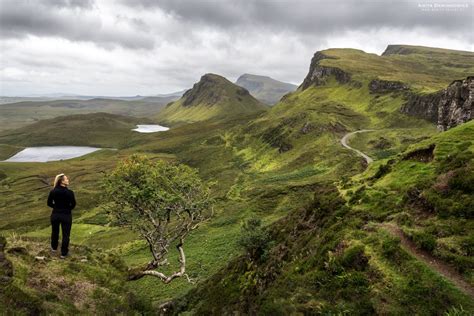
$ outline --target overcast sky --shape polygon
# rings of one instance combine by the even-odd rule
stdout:
[[[348,47],[361,49],[367,52],[381,54],[388,44],[406,44],[430,46],[472,51],[474,46],[474,0],[447,1],[315,0],[222,0],[218,1],[188,0],[0,0],[0,95],[21,95],[59,93],[70,93],[88,95],[151,95],[176,91],[191,87],[203,74],[211,72],[223,75],[233,82],[243,73],[267,75],[279,80],[300,84],[307,72],[312,55],[318,50],[335,47]]]

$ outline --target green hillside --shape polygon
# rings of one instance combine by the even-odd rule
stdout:
[[[321,65],[326,66],[337,67],[351,74],[353,79],[365,83],[376,78],[384,80],[395,81],[399,81],[408,85],[413,91],[426,93],[443,89],[455,79],[462,79],[474,73],[474,52],[469,52],[425,47],[402,45],[398,45],[396,50],[390,46],[387,48],[389,53],[379,56],[375,54],[366,53],[360,50],[352,49],[330,49],[322,51],[323,54],[330,57],[321,61]]]
[[[135,100],[131,101],[111,99],[72,100],[27,101],[4,104],[0,104],[0,131],[22,127],[35,122],[60,116],[105,112],[113,114],[124,115],[138,117],[149,117],[159,112],[173,97],[167,98],[156,98],[149,102],[145,100]]]
[[[33,146],[54,146],[58,145],[108,147],[119,148],[129,146],[138,140],[147,137],[132,131],[139,124],[144,124],[153,122],[149,119],[144,119],[106,113],[90,113],[56,117],[56,118],[45,120],[17,129],[0,132],[0,158],[7,157],[24,147]]]
[[[474,243],[472,177],[474,121],[418,143],[394,158],[376,163],[365,172],[346,181],[339,182],[339,190],[333,185],[321,185],[315,190],[312,202],[268,227],[269,243],[262,233],[246,232],[254,237],[252,246],[262,247],[259,256],[248,253],[232,260],[228,266],[176,302],[176,312],[188,311],[198,314],[247,313],[279,315],[296,314],[416,314],[425,315],[463,312],[467,315],[474,311],[474,264],[472,253]],[[434,259],[451,265],[433,264]],[[419,259],[420,252],[427,260]]]
[[[264,111],[267,107],[250,95],[248,91],[232,83],[223,77],[213,74],[206,74],[189,90],[179,100],[169,104],[158,113],[156,117],[159,121],[165,123],[188,122],[195,122],[210,119],[220,119]]]
[[[116,256],[92,251],[89,247],[74,245],[72,249],[73,253],[71,260],[67,262],[56,257],[51,257],[48,251],[45,251],[44,243],[17,236],[9,239],[7,256],[14,268],[15,280],[11,281],[8,276],[2,275],[0,295],[0,314],[30,315],[51,314],[57,315],[84,314],[98,314],[105,315],[116,314],[131,315],[139,313],[152,313],[151,307],[146,301],[142,301],[126,288],[125,281],[122,276],[126,268]],[[3,244],[3,237],[0,235],[0,244]],[[5,267],[4,261],[0,260],[0,264]]]
[[[62,121],[77,125],[90,140],[119,150],[97,152],[71,160],[43,163],[0,163],[0,231],[8,240],[6,255],[16,268],[11,284],[28,296],[17,296],[25,313],[41,310],[50,311],[52,306],[62,306],[67,313],[100,313],[101,303],[119,306],[123,312],[145,313],[171,301],[174,311],[202,314],[245,313],[278,315],[287,314],[441,314],[463,310],[471,314],[474,308],[472,295],[463,293],[461,285],[473,286],[471,209],[472,205],[472,156],[474,133],[472,121],[439,134],[433,123],[401,114],[405,90],[371,91],[369,84],[373,79],[398,80],[417,91],[444,88],[451,80],[465,75],[463,68],[456,66],[440,77],[433,70],[410,74],[406,66],[416,58],[441,67],[454,54],[471,54],[441,50],[434,60],[422,53],[379,56],[349,49],[333,49],[322,53],[338,55],[338,59],[324,58],[311,66],[337,67],[345,73],[326,69],[321,77],[314,77],[311,67],[305,84],[269,109],[241,89],[218,75],[206,75],[178,101],[167,106],[154,119],[173,127],[165,133],[141,134],[129,132],[136,119],[104,115],[104,122],[84,120],[84,116],[65,117]],[[147,277],[133,282],[121,282],[119,275],[125,277],[124,268],[147,263],[151,256],[146,244],[133,232],[112,225],[104,212],[98,180],[131,153],[143,153],[153,159],[162,159],[184,163],[196,168],[205,181],[218,181],[212,192],[216,202],[214,217],[186,238],[187,273],[196,283],[180,278],[167,285]],[[84,294],[89,305],[74,305],[72,296],[57,297],[39,292],[31,280],[48,279],[48,271],[33,257],[48,249],[50,212],[45,201],[53,176],[61,171],[68,174],[77,198],[71,241],[77,254],[63,265],[47,256],[47,266],[64,272],[68,291],[74,289],[71,279],[99,289]],[[21,142],[30,142],[21,135],[30,135],[35,142],[50,141],[58,128],[49,128],[54,122],[42,121],[18,134],[7,131],[0,150],[11,153]],[[455,270],[453,275],[460,278],[456,284],[414,254],[417,248]],[[249,252],[240,241],[250,233],[241,229],[242,224],[253,217],[263,221],[247,239],[262,243],[259,251]],[[345,134],[362,129],[371,129],[375,131],[358,134],[349,139],[350,145],[365,152],[375,160],[371,165],[339,142]],[[109,302],[100,290],[109,288],[116,303]],[[381,71],[386,62],[397,71],[392,73]],[[13,250],[17,244],[28,249],[24,255]],[[455,62],[471,68],[472,64],[460,57]],[[177,257],[170,256],[170,266],[177,264]],[[107,259],[116,262],[117,266],[107,266]],[[13,294],[2,295],[8,303]],[[42,303],[28,305],[31,300]],[[88,262],[80,261],[86,255]]]

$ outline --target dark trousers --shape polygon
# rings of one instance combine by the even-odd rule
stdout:
[[[68,248],[69,244],[70,234],[72,223],[72,214],[52,213],[51,216],[52,233],[51,236],[51,248],[56,250],[58,246],[59,232],[59,227],[61,226],[62,235],[61,252],[64,256],[68,254]]]

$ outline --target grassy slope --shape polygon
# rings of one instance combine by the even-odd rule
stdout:
[[[110,169],[121,156],[138,151],[179,160],[199,168],[202,176],[208,179],[216,179],[220,182],[215,193],[219,200],[218,209],[215,220],[203,227],[186,241],[189,273],[199,281],[214,273],[240,251],[235,241],[239,233],[240,222],[245,218],[257,214],[268,222],[275,220],[310,199],[313,182],[333,177],[334,173],[328,165],[339,164],[344,169],[359,171],[360,167],[353,167],[350,153],[340,149],[337,143],[339,137],[329,133],[317,141],[323,146],[330,144],[325,155],[333,155],[338,151],[342,157],[328,164],[321,153],[318,163],[322,165],[296,171],[290,169],[281,173],[275,171],[262,174],[258,166],[254,167],[257,157],[246,153],[241,137],[242,133],[241,127],[253,117],[236,118],[233,122],[198,123],[182,126],[168,132],[141,136],[149,138],[146,144],[113,152],[100,152],[67,161],[42,164],[1,164],[1,171],[8,177],[2,181],[3,192],[0,199],[3,216],[2,231],[8,235],[13,232],[23,232],[47,243],[48,234],[48,210],[43,204],[52,175],[60,171],[71,175],[73,188],[80,202],[76,211],[75,224],[72,235],[73,243],[88,245],[96,249],[101,248],[120,252],[128,264],[133,265],[149,260],[149,255],[144,243],[135,242],[135,236],[105,227],[107,221],[98,208],[96,178],[101,171]],[[184,280],[179,280],[166,287],[150,277],[129,285],[137,294],[159,302],[186,292],[193,286]],[[258,155],[280,155],[275,147],[266,144]],[[252,138],[250,130],[246,138]],[[28,204],[28,212],[23,211]],[[310,162],[314,159],[308,155]],[[287,152],[288,157],[293,153]]]
[[[175,303],[176,312],[186,311],[199,314],[246,313],[281,315],[294,314],[412,314],[429,315],[464,310],[466,315],[474,311],[474,300],[401,247],[399,239],[393,236],[380,224],[385,222],[396,223],[419,247],[430,251],[437,257],[453,264],[470,284],[474,285],[472,274],[474,266],[472,254],[473,245],[472,208],[474,201],[472,197],[472,176],[474,121],[418,143],[393,161],[390,171],[374,178],[380,166],[388,161],[376,163],[365,172],[349,181],[341,181],[342,198],[335,187],[323,186],[316,190],[313,202],[287,216],[269,227],[273,242],[268,246],[265,257],[253,258],[245,255],[235,259],[226,267]],[[421,157],[409,158],[411,152],[435,143],[434,159],[429,162],[416,161]],[[417,201],[411,201],[409,193],[415,187],[423,190],[435,210],[423,209]],[[440,176],[455,172],[446,192],[431,191],[440,184]],[[463,204],[446,208],[429,194],[441,195],[442,203]],[[458,183],[467,176],[470,180]]]
[[[0,132],[0,159],[9,157],[13,153],[27,146],[58,145],[109,147],[120,148],[130,146],[138,140],[147,138],[132,130],[138,124],[142,123],[146,124],[152,122],[146,118],[138,118],[106,113],[91,113],[89,114],[80,114],[61,117],[57,117],[53,119],[43,120],[22,128]]]
[[[158,121],[166,123],[185,122],[194,122],[212,119],[220,119],[234,117],[251,113],[266,111],[266,106],[254,98],[240,87],[232,83],[223,77],[212,74],[207,74],[201,78],[201,81],[195,84],[192,91],[188,91],[180,100],[169,104],[160,111],[156,117]],[[184,105],[188,93],[192,93],[192,97],[193,101],[188,105]]]
[[[66,261],[59,259],[58,255],[53,255],[46,250],[43,242],[19,236],[10,237],[8,246],[9,252],[8,257],[14,267],[14,278],[0,288],[0,314],[28,315],[50,314],[59,315],[82,314],[99,314],[103,315],[118,314],[134,315],[140,313],[152,313],[150,304],[136,296],[126,288],[126,282],[122,276],[126,269],[120,259],[111,254],[103,254],[93,251],[89,247],[73,245],[71,249],[72,254],[70,260]],[[39,261],[37,257],[47,258]]]
[[[229,260],[240,253],[236,240],[240,233],[240,222],[252,216],[259,216],[267,224],[306,206],[312,200],[314,188],[319,184],[347,178],[362,171],[364,167],[361,159],[339,145],[339,140],[346,131],[364,128],[391,129],[394,139],[400,142],[414,131],[418,137],[409,138],[408,145],[434,133],[434,127],[423,121],[405,117],[397,112],[402,100],[398,95],[370,95],[367,86],[338,85],[333,79],[325,86],[295,92],[267,112],[236,116],[231,120],[208,120],[174,127],[170,131],[148,135],[140,134],[138,143],[116,152],[99,152],[69,161],[40,164],[12,164],[0,163],[0,178],[2,189],[0,209],[5,216],[0,224],[6,235],[18,230],[47,244],[48,232],[48,210],[43,205],[51,177],[59,171],[73,175],[72,183],[80,198],[72,238],[73,242],[120,254],[129,266],[150,260],[145,244],[135,240],[134,234],[106,226],[108,221],[98,206],[97,175],[113,167],[117,159],[133,152],[144,152],[157,158],[177,160],[198,168],[205,179],[215,179],[220,183],[215,189],[218,205],[215,219],[190,236],[186,243],[188,271],[194,279],[201,281],[223,268]],[[181,279],[165,287],[150,277],[127,285],[141,298],[148,298],[157,303],[182,295],[195,287]]]
[[[358,149],[376,159],[383,159],[397,154],[406,150],[411,144],[419,142],[427,138],[431,135],[436,135],[434,129],[406,128],[405,129],[393,128],[385,128],[369,132],[356,134],[350,138],[351,146]]]
[[[353,78],[361,81],[365,81],[377,78],[385,80],[400,81],[409,84],[414,91],[423,92],[432,92],[443,89],[455,79],[462,79],[474,73],[474,53],[470,52],[412,46],[402,46],[410,49],[410,53],[403,55],[396,54],[385,56],[379,56],[375,54],[369,54],[360,50],[350,49],[330,49],[323,51],[324,54],[338,59],[324,59],[321,63],[321,65],[338,67],[354,75]]]
[[[283,176],[287,170],[295,173],[294,169],[297,165],[301,173],[320,158],[324,158],[333,157],[330,169],[340,171],[328,177],[330,179],[340,179],[341,175],[348,175],[352,172],[349,167],[338,169],[337,161],[345,155],[342,151],[334,152],[338,138],[344,131],[362,128],[372,128],[380,130],[374,133],[388,137],[393,141],[392,152],[382,152],[376,148],[379,158],[384,158],[406,148],[409,145],[435,134],[435,127],[426,122],[404,116],[397,111],[404,100],[398,94],[380,95],[371,95],[366,85],[361,87],[337,84],[333,81],[323,87],[311,88],[301,92],[299,91],[290,95],[264,115],[250,123],[246,131],[259,137],[242,136],[246,147],[244,151],[252,169],[268,174],[277,173],[287,181],[292,178],[290,172]],[[410,259],[405,272],[413,276],[421,274],[428,279],[436,277],[441,287],[444,282],[414,259]],[[267,139],[266,135],[278,143],[287,142],[295,145],[289,152],[279,155],[268,153],[263,139]],[[314,134],[312,142],[301,133],[303,126],[309,123]],[[203,285],[201,289],[211,284],[216,287],[215,293],[227,293],[219,286],[212,282],[223,277],[220,273],[211,282]],[[383,79],[398,80],[407,77],[411,69],[405,68],[396,77]],[[451,288],[446,295],[455,300],[459,292]],[[280,293],[274,299],[283,301],[282,306],[289,303],[283,298],[289,295]],[[392,301],[393,309],[404,310],[404,305]],[[459,295],[459,301],[472,307],[463,295]],[[430,88],[437,89],[445,86],[450,80],[446,81]],[[205,303],[216,308],[211,296]],[[368,83],[373,73],[368,76],[362,76],[363,82]],[[219,283],[229,288],[233,281]],[[325,141],[324,132],[331,131]],[[194,295],[202,299],[200,295],[193,292],[188,298]],[[402,284],[396,291],[404,291]],[[416,306],[422,309],[426,302]],[[392,293],[383,299],[388,299]],[[252,296],[247,296],[243,299],[248,299]],[[425,287],[429,287],[429,280]],[[405,301],[400,298],[400,303]],[[236,277],[238,273],[230,277]]]
[[[9,104],[0,104],[0,131],[19,128],[35,122],[60,116],[101,112],[138,117],[150,117],[159,112],[161,108],[166,104],[158,102],[131,101],[104,99],[95,99],[91,100],[68,100],[42,101],[32,102],[28,101]]]
[[[301,207],[310,200],[315,184],[329,181],[360,172],[363,168],[362,160],[340,146],[339,141],[345,131],[368,127],[398,126],[401,135],[407,132],[402,127],[418,130],[421,135],[429,135],[435,131],[434,127],[423,121],[409,118],[401,122],[396,119],[405,117],[396,112],[400,101],[397,96],[386,96],[376,99],[370,95],[366,88],[355,89],[332,82],[325,87],[308,89],[302,93],[295,93],[264,114],[259,115],[247,124],[237,123],[223,123],[221,128],[211,133],[209,126],[196,123],[172,130],[167,134],[157,135],[157,141],[135,148],[136,150],[173,152],[183,162],[199,168],[204,177],[218,180],[220,184],[218,190],[221,201],[214,228],[209,232],[203,227],[201,235],[206,236],[204,248],[199,243],[199,239],[192,237],[188,243],[189,257],[195,256],[200,261],[190,262],[190,271],[197,271],[198,281],[210,275],[224,264],[223,260],[238,253],[238,248],[235,241],[239,234],[239,226],[242,220],[256,215],[269,223],[292,211]],[[185,292],[193,287],[183,282],[177,282],[166,289],[157,290],[155,280],[145,279],[134,285],[144,293],[167,299]],[[366,102],[379,102],[389,114],[385,117],[374,116]],[[291,144],[292,148],[285,152],[279,152],[280,144]],[[126,257],[130,263],[140,257],[138,253]],[[144,263],[147,254],[143,247],[140,256]],[[306,123],[312,126],[308,132],[301,132]],[[180,138],[179,145],[173,142],[175,136]],[[195,134],[196,129],[201,130],[200,135]],[[204,129],[209,130],[203,134]]]
[[[395,139],[407,138],[407,135],[416,134],[426,137],[435,133],[435,127],[429,123],[418,119],[404,116],[397,111],[402,101],[401,96],[393,94],[378,96],[371,95],[366,86],[355,88],[348,84],[342,86],[331,79],[326,85],[319,87],[311,87],[301,92],[292,93],[262,116],[251,122],[244,132],[258,137],[248,137],[244,142],[246,147],[242,152],[252,161],[252,165],[255,170],[280,172],[308,168],[308,164],[313,166],[319,164],[323,170],[325,166],[328,170],[351,154],[339,147],[339,140],[346,132],[359,129],[370,128],[378,130],[390,129]],[[294,148],[280,155],[275,154],[276,150],[268,151],[264,149],[270,147],[268,143],[279,144],[290,144]],[[417,138],[410,138],[403,140],[407,144],[417,142]],[[328,161],[327,157],[332,157],[332,161]]]
[[[75,212],[75,226],[72,234],[74,243],[89,245],[95,248],[115,248],[127,241],[132,243],[124,245],[125,258],[128,263],[135,264],[143,260],[148,260],[147,250],[140,244],[133,243],[134,235],[103,226],[108,222],[97,207],[97,176],[101,171],[109,169],[115,164],[116,160],[125,154],[119,151],[97,153],[68,161],[43,164],[2,164],[2,171],[7,177],[2,183],[3,190],[2,195],[2,233],[6,234],[26,232],[31,236],[44,240],[45,244],[50,232],[47,228],[49,211],[44,205],[43,199],[49,189],[48,184],[52,176],[60,170],[71,175],[73,186],[79,201],[78,208]],[[220,218],[221,223],[213,223],[208,230],[203,229],[202,235],[209,235],[208,252],[202,252],[202,242],[196,237],[194,246],[192,237],[187,243],[191,249],[188,254],[194,261],[194,265],[190,265],[190,270],[202,277],[213,272],[212,266],[224,263],[233,253],[229,246],[237,233],[236,229],[228,229],[228,225],[238,226],[239,204],[235,204],[234,208],[226,208],[230,216]],[[202,126],[188,127],[176,131],[163,142],[157,139],[158,143],[162,145],[164,151],[171,150],[187,149],[189,144],[186,138],[192,143],[197,128],[201,130]],[[130,285],[142,295],[150,291],[148,295],[154,297],[164,291],[160,296],[173,294],[169,287],[165,287],[153,280],[144,280],[136,288],[136,284]],[[212,166],[210,161],[205,162],[210,164],[208,168],[217,166],[225,170],[221,173],[222,189],[226,191],[225,178],[234,176],[236,171],[224,171],[229,168],[225,166],[226,161],[220,161],[221,156],[215,156],[217,164]],[[223,258],[213,255],[212,251],[217,247],[228,250]],[[190,284],[177,282],[176,290],[182,291],[188,289]],[[220,150],[212,149],[207,145],[205,155]],[[17,203],[24,200],[28,207],[28,212],[24,211],[26,205]],[[160,157],[173,157],[163,153]],[[205,158],[194,155],[199,159]],[[37,188],[32,192],[31,187]],[[198,256],[204,257],[199,261]],[[203,132],[201,137],[207,135]]]
[[[389,216],[388,220],[394,220],[402,229],[419,247],[432,253],[441,259],[452,264],[474,285],[474,261],[472,256],[474,247],[474,228],[472,220],[474,216],[474,200],[472,196],[474,182],[472,164],[474,160],[474,122],[471,121],[453,129],[422,141],[409,148],[406,153],[393,160],[388,159],[377,162],[366,172],[344,185],[347,195],[355,209],[381,217]],[[433,161],[426,161],[421,154],[412,155],[422,149],[428,148],[435,144]]]

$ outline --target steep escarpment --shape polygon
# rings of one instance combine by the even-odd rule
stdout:
[[[380,56],[353,49],[329,49],[316,52],[312,58],[308,73],[303,82],[295,93],[282,99],[280,104],[288,104],[290,100],[299,106],[310,90],[319,95],[323,94],[330,95],[327,99],[341,103],[343,95],[350,94],[354,96],[344,101],[346,107],[352,107],[358,111],[363,110],[376,121],[384,121],[382,125],[399,126],[408,121],[403,118],[405,114],[424,119],[438,125],[440,130],[444,130],[470,119],[469,83],[455,83],[446,88],[455,78],[469,78],[473,70],[474,54],[470,52],[408,45],[389,45],[385,53]],[[316,104],[312,100],[308,105]],[[338,89],[337,95],[332,93]]]
[[[474,83],[474,77],[470,76],[463,80],[456,80],[445,89],[431,94],[421,95],[411,94],[406,103],[401,107],[401,112],[410,115],[426,119],[436,124],[439,130],[443,131],[460,124],[468,121],[473,118],[473,105]]]
[[[266,106],[255,98],[245,89],[232,83],[225,78],[215,74],[206,74],[201,77],[200,81],[194,84],[193,88],[185,92],[181,99],[169,104],[157,114],[157,119],[164,122],[194,122],[214,118],[229,118],[236,115],[248,114],[266,110]]]
[[[412,94],[408,96],[408,101],[401,107],[400,112],[413,116],[425,119],[433,123],[437,124],[438,120],[438,105],[440,102],[442,94],[442,90],[438,92],[422,95],[416,94]]]
[[[407,86],[413,91],[419,93],[430,93],[444,89],[455,79],[465,78],[474,74],[474,53],[470,52],[417,46],[397,45],[395,50],[390,45],[382,56],[355,49],[328,49],[315,54],[312,65],[336,68],[351,75],[351,82],[360,82],[365,85],[374,79],[402,83]],[[306,81],[311,81],[313,69],[318,73],[318,67],[312,67]]]
[[[324,59],[336,59],[338,58],[327,55],[320,51],[317,51],[314,55],[311,61],[310,68],[308,74],[301,85],[299,86],[298,90],[305,90],[311,86],[319,86],[325,84],[330,76],[335,76],[336,80],[340,83],[347,83],[351,80],[351,75],[341,69],[336,67],[326,66],[321,65],[320,61]]]
[[[443,93],[438,109],[438,129],[445,130],[468,121],[472,119],[474,114],[473,110],[474,96],[474,76],[473,76],[461,81],[461,80],[454,81]]]

